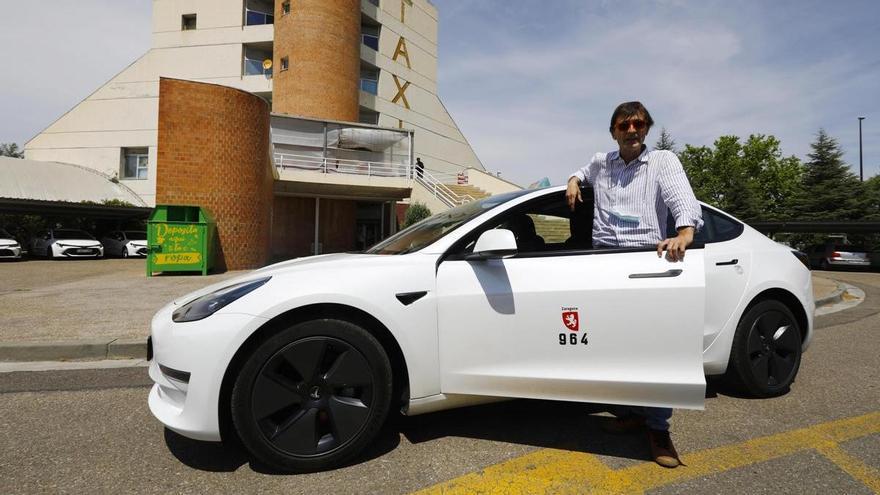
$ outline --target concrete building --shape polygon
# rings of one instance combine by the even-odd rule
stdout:
[[[26,159],[73,163],[113,176],[140,196],[146,204],[203,200],[218,210],[234,210],[217,198],[208,202],[207,184],[217,185],[214,176],[257,168],[253,181],[238,204],[246,203],[256,193],[264,210],[258,224],[272,227],[259,243],[269,243],[268,257],[279,258],[361,248],[394,232],[399,201],[425,201],[435,212],[479,196],[519,188],[488,174],[437,95],[437,53],[438,13],[428,0],[153,0],[152,49],[24,145]],[[225,163],[229,148],[220,145],[239,142],[263,156],[236,156],[231,167]],[[269,120],[250,123],[232,117],[237,108],[246,108],[250,117]],[[460,188],[454,183],[463,175],[483,190]],[[411,168],[416,156],[426,164],[426,172],[417,176]],[[221,239],[238,243],[222,225],[222,214],[217,216]],[[253,145],[267,133],[267,148]],[[264,109],[245,94],[265,99]],[[235,188],[227,179],[223,194]],[[176,102],[165,106],[162,97]],[[211,123],[203,133],[202,121]]]

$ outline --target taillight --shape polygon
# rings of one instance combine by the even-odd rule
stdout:
[[[841,256],[841,254],[839,252],[835,251],[836,252],[832,252],[831,257],[834,258],[840,258]]]

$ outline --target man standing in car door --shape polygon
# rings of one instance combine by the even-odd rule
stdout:
[[[585,181],[594,186],[594,206],[593,243],[595,248],[656,246],[658,257],[665,251],[669,261],[683,260],[687,247],[693,242],[695,231],[702,226],[701,210],[680,162],[674,153],[664,150],[647,151],[644,141],[653,122],[648,110],[638,101],[620,104],[611,115],[610,133],[619,146],[617,151],[595,154],[588,165],[575,172],[569,179],[566,194],[569,207],[573,210],[576,202],[582,202],[580,186]],[[672,408],[642,407],[625,407],[617,418],[605,425],[605,430],[618,433],[637,432],[646,427],[653,459],[662,466],[672,468],[681,464],[669,434],[669,420],[672,415]],[[667,216],[670,211],[675,221],[677,236],[666,239]]]

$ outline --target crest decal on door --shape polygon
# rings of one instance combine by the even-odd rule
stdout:
[[[564,325],[570,330],[575,332],[579,330],[580,325],[579,314],[576,308],[562,308],[562,320]]]

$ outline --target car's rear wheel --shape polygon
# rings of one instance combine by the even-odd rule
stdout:
[[[730,359],[726,376],[730,382],[756,397],[772,397],[787,393],[797,374],[801,360],[802,348],[802,332],[796,319],[789,308],[778,300],[764,300],[754,305],[743,315],[737,328],[732,347]]]
[[[315,471],[334,467],[358,454],[375,438],[386,418],[391,403],[392,377],[390,362],[380,343],[369,332],[354,324],[340,320],[322,319],[297,324],[274,335],[259,345],[245,363],[233,387],[231,405],[233,423],[243,444],[257,459],[277,469],[294,472]]]

